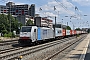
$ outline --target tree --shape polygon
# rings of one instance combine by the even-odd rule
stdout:
[[[9,14],[7,15],[9,18],[8,18],[9,19],[9,22],[11,21],[11,32],[16,31],[19,32],[19,27],[21,27],[23,24],[17,21],[19,21],[12,16],[12,15]],[[10,24],[10,23],[9,23]],[[9,30],[10,30],[10,29]]]
[[[90,33],[90,28],[86,31],[89,33]]]
[[[18,31],[18,27],[22,25],[22,24],[17,22],[19,21],[15,19],[12,15],[8,14],[9,15],[1,14],[0,15],[0,33],[1,33],[5,34],[6,32],[6,34],[10,32],[10,22],[11,24],[11,32],[16,31]]]
[[[8,32],[9,28],[8,29],[9,26],[9,22],[7,16],[3,14],[0,14],[0,32],[4,31],[2,30],[7,30]]]
[[[76,28],[75,30],[82,30],[80,28]]]
[[[66,29],[68,30],[72,30],[71,29],[68,25]]]
[[[33,25],[33,21],[32,21],[29,19],[26,24],[26,26]]]

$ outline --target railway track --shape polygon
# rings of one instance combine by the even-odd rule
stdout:
[[[53,60],[54,57],[63,52],[68,48],[75,44],[76,42],[78,45],[79,42],[85,39],[85,37],[82,38],[72,42],[66,43],[68,44],[63,45],[63,48],[49,56],[42,60]]]
[[[58,41],[54,41],[54,42],[46,43],[47,44],[39,45],[40,46],[30,47],[30,48],[21,48],[21,49],[18,48],[15,50],[15,49],[6,50],[6,51],[5,50],[4,51],[1,51],[1,53],[0,53],[1,56],[0,59],[5,59],[8,60],[8,59],[14,59],[17,58],[17,54],[18,56],[23,55],[24,56],[24,55],[27,55],[28,53],[34,53],[35,52],[47,48],[54,45],[62,43],[72,38],[69,38],[69,39],[66,38],[66,39],[58,40]],[[10,56],[13,56],[13,58],[12,57],[10,58]],[[24,53],[24,54],[21,54],[21,53]],[[13,52],[12,54],[11,52]],[[14,55],[16,55],[15,57]],[[17,52],[16,51],[17,50]],[[44,47],[43,46],[44,46]],[[41,48],[42,47],[42,48]],[[6,52],[6,53],[5,53]],[[26,52],[26,53],[25,53]],[[6,58],[7,58],[7,59]]]
[[[0,52],[4,50],[9,49],[14,47],[15,48],[14,46],[16,46],[18,42],[18,40],[10,40],[6,41],[1,41],[0,44]]]
[[[0,50],[0,55],[4,54],[5,53],[17,50],[23,49],[23,47],[13,48],[13,47],[8,49],[2,50]]]
[[[18,43],[18,40],[10,40],[8,41],[4,41],[0,42],[0,46],[8,45],[16,43]]]
[[[0,49],[0,54],[3,54],[7,52],[16,51],[16,50],[25,49],[23,47],[19,47],[19,46],[15,48],[13,47],[1,50]],[[75,37],[69,37],[71,38],[67,38],[60,40],[63,42],[70,40],[68,39],[73,39]]]
[[[23,47],[19,47],[15,48],[12,47],[12,48],[1,50],[0,49],[0,54],[5,54],[3,53],[14,51],[22,49],[25,49]],[[60,41],[65,42],[67,40],[62,40]]]
[[[23,55],[22,56],[25,56],[33,53],[54,46],[54,45],[61,44],[61,47],[62,45],[66,45],[66,43],[69,43],[69,41],[73,41],[73,39],[72,40],[66,38],[66,39],[61,39],[61,40],[53,41],[53,42],[46,43],[41,45],[35,46],[34,47],[29,47],[29,48],[21,48],[21,49],[17,48],[17,50],[14,49],[11,49],[11,50],[6,50],[6,51],[3,51],[0,53],[0,58],[1,60],[15,60],[17,58],[17,56]],[[67,41],[68,40],[68,41]],[[65,41],[66,41],[66,42]],[[6,53],[5,53],[6,52]]]

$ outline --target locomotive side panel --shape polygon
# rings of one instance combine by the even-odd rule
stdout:
[[[37,40],[41,40],[41,28],[38,28],[37,36]]]
[[[36,40],[43,40],[47,39],[54,38],[53,35],[54,37],[53,33],[53,29],[44,27],[38,27],[38,34],[37,32],[38,36],[38,39]]]

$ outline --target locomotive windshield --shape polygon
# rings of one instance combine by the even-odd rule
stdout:
[[[31,32],[31,28],[33,27],[22,27],[21,32]]]

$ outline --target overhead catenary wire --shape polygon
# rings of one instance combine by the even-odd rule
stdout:
[[[56,0],[55,1],[68,12],[73,15],[63,4],[64,3],[60,3]],[[41,7],[40,6],[39,11],[43,11],[45,10]],[[57,9],[56,6],[57,5],[52,6],[56,8],[55,11]],[[45,15],[46,13],[47,11],[45,11]],[[48,12],[49,12],[50,11],[48,11]]]
[[[82,15],[78,7],[77,6],[73,7],[75,8],[75,13],[78,14],[76,15],[80,17],[79,19],[81,20],[81,16],[83,16],[83,13]],[[73,4],[74,3],[70,2],[70,0],[68,0],[69,2]]]
[[[77,19],[76,14],[75,16],[72,12],[71,13],[69,9],[68,11],[68,8],[64,6],[64,4],[63,3],[56,0],[53,1],[56,1],[58,4],[59,5],[63,8],[66,10],[64,11],[70,12],[68,13],[72,15],[69,17],[73,16],[74,18],[74,15]],[[37,4],[41,6],[38,8],[38,13],[43,12],[45,12],[45,16],[47,14],[47,10],[46,12],[41,5],[42,4]],[[58,6],[54,5],[53,8],[55,6],[56,7]],[[45,4],[48,6],[50,5]],[[75,8],[74,5],[73,8]],[[41,3],[41,2],[40,1],[40,3]],[[47,8],[47,7],[46,6],[46,8]],[[57,11],[57,13],[58,13],[58,12]],[[56,14],[56,13],[55,12],[55,14]]]
[[[82,15],[77,13],[76,15],[75,13],[75,15],[68,10],[67,7],[64,6],[63,3],[62,3],[59,1],[55,0],[58,4],[68,12],[73,15],[69,17],[73,18],[71,17],[78,18],[77,15]],[[74,12],[79,11],[78,7],[76,6],[72,6],[75,10],[76,11]]]
[[[58,4],[68,12],[72,14],[73,15],[63,4],[63,2],[62,4],[59,0],[59,2],[56,0],[55,0]]]

